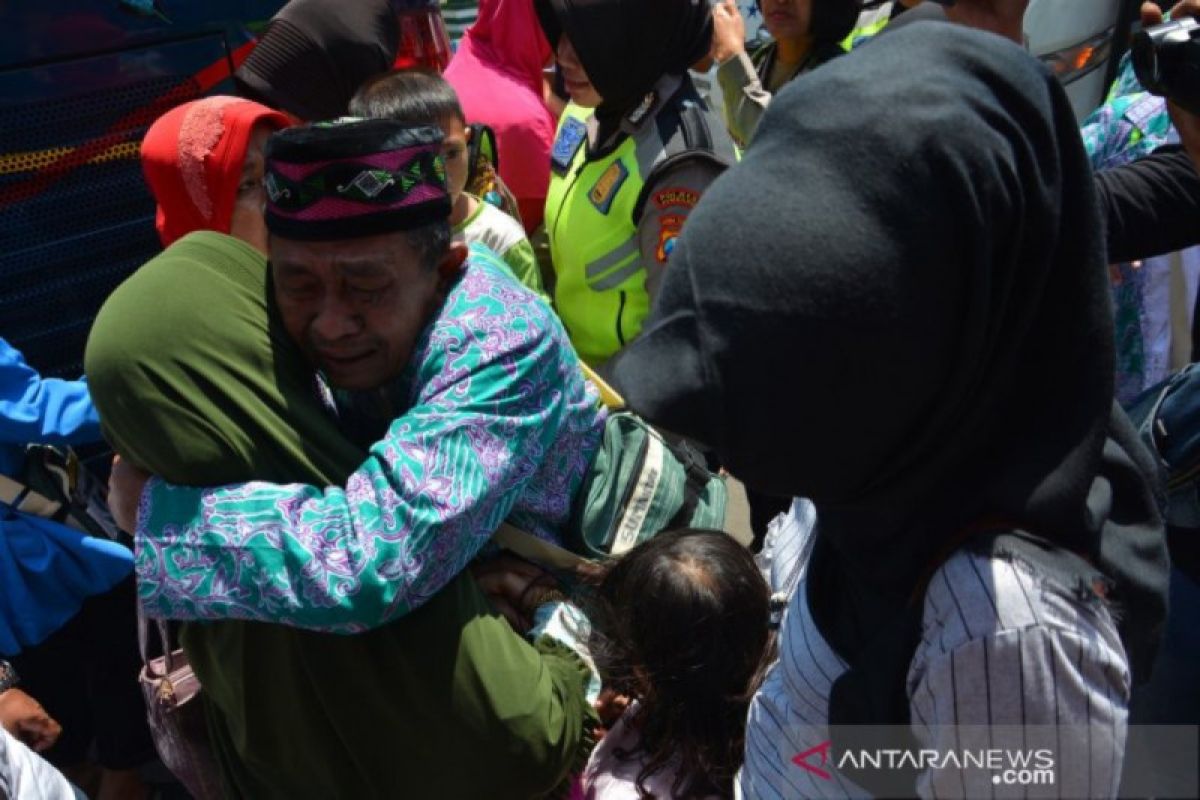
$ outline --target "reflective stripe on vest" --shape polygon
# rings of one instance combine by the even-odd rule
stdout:
[[[850,34],[841,43],[844,50],[849,51],[871,39],[884,29],[890,23],[890,9],[888,15],[883,15],[867,23],[855,27]]]

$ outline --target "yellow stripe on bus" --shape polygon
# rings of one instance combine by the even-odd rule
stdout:
[[[46,150],[0,154],[0,175],[8,175],[41,171],[73,153],[75,148],[54,148]],[[140,143],[135,141],[115,144],[90,159],[87,163],[96,164],[139,157]]]

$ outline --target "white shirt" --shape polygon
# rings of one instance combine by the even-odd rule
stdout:
[[[86,800],[85,796],[71,785],[55,768],[0,726],[0,800]]]
[[[944,769],[921,772],[917,787],[920,797],[990,797],[994,796],[1115,797],[1124,754],[1130,679],[1128,663],[1113,620],[1106,607],[1083,603],[1035,577],[1025,565],[960,551],[934,573],[924,601],[921,639],[906,676],[913,732],[921,748],[956,749],[955,729],[941,726],[1018,726],[1029,733],[1029,747],[1051,735],[1056,767],[1055,785],[997,789],[980,773]],[[745,762],[738,783],[738,796],[760,800],[792,800],[803,797],[865,797],[867,793],[838,773],[831,758],[823,768],[829,779],[794,763],[795,757],[828,741],[828,702],[832,685],[847,667],[818,632],[807,603],[804,573],[813,550],[815,515],[808,501],[797,501],[790,513],[773,524],[765,552],[772,556],[768,569],[776,588],[792,593],[781,629],[779,658],[752,703],[748,721]],[[821,766],[819,755],[804,761]]]
[[[478,243],[486,246],[502,257],[515,246],[526,240],[524,228],[513,218],[488,202],[477,198],[478,206],[476,212],[466,220],[453,233],[453,240],[467,244]]]

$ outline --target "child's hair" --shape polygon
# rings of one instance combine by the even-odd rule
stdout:
[[[643,783],[662,769],[678,769],[671,796],[732,795],[733,779],[742,762],[746,720],[750,700],[774,658],[774,638],[769,627],[771,592],[749,552],[723,532],[684,529],[664,533],[634,548],[609,569],[596,592],[591,646],[598,667],[608,686],[640,700],[634,725],[641,739],[635,752],[617,752],[618,758],[640,757],[645,761],[636,781],[643,798],[651,796]]]
[[[349,112],[352,116],[371,119],[389,119],[410,124],[436,124],[448,117],[456,118],[465,125],[466,121],[461,105],[452,86],[439,74],[418,70],[401,70],[381,74],[369,80],[359,88],[349,104]]]

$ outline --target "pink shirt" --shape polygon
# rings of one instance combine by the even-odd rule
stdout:
[[[480,0],[478,20],[466,31],[444,76],[456,91],[468,122],[485,124],[495,130],[499,152],[500,176],[515,196],[527,233],[541,224],[550,177],[550,153],[557,123],[543,100],[543,70],[550,60],[551,49],[542,32],[531,0]]]

